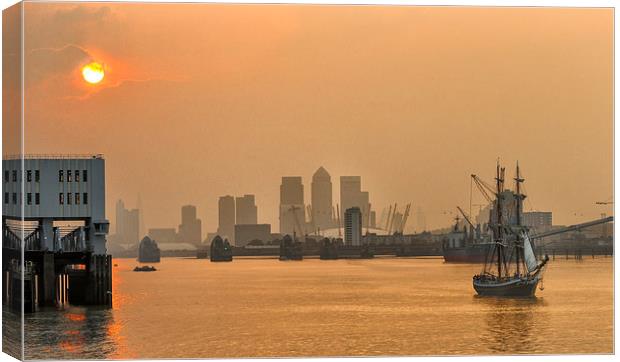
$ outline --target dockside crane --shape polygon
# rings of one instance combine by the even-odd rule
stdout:
[[[491,195],[496,196],[496,191],[493,186],[490,185],[481,179],[476,175],[471,173],[471,177],[477,187],[485,198],[489,203],[493,203],[494,201]]]
[[[471,221],[469,216],[458,206],[457,207],[458,211],[461,213],[466,221],[470,226],[475,228],[474,224]]]

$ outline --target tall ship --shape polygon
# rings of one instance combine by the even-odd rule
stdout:
[[[535,295],[536,289],[543,276],[549,257],[545,256],[543,260],[538,260],[533,250],[528,228],[522,224],[522,204],[526,196],[521,193],[521,184],[524,180],[520,175],[518,163],[516,168],[515,185],[515,191],[504,189],[505,173],[505,168],[501,168],[498,162],[495,179],[496,183],[494,190],[488,184],[483,184],[487,191],[494,196],[493,207],[491,212],[489,226],[492,234],[492,242],[484,261],[482,273],[473,276],[473,287],[479,295],[496,296],[514,296],[531,297]]]

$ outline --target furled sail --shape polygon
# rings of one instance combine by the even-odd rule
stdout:
[[[538,266],[538,265],[530,240],[529,236],[525,231],[522,235],[523,240],[524,256],[525,263],[529,272],[534,271]]]

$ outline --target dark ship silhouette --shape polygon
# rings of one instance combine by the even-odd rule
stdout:
[[[229,262],[233,260],[232,248],[227,239],[223,240],[218,234],[212,241],[210,247],[210,262]]]
[[[334,239],[325,238],[320,241],[320,249],[319,254],[321,260],[335,260],[339,258],[338,241]]]
[[[151,239],[146,235],[141,241],[139,245],[138,252],[138,261],[142,263],[147,263],[160,262],[160,256],[161,254],[156,241]]]
[[[294,240],[291,236],[287,234],[283,238],[280,243],[280,247],[279,260],[303,260],[303,246],[301,242]]]

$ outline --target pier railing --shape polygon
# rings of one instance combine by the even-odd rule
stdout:
[[[30,251],[35,250],[41,250],[40,230],[36,229],[23,239],[23,244],[21,238],[8,227],[3,227],[3,247],[5,248],[19,250],[22,248],[22,243],[24,246],[24,250]]]

